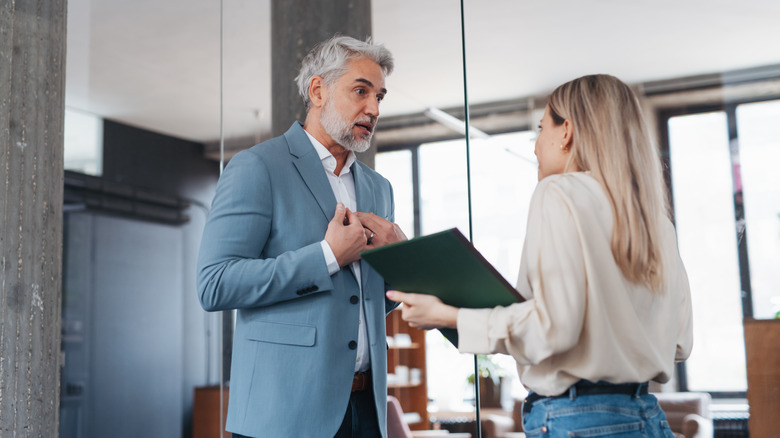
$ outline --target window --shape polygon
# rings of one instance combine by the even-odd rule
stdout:
[[[744,351],[740,294],[740,279],[734,220],[734,196],[726,114],[722,111],[669,118],[668,123],[672,189],[679,250],[688,274],[691,290],[694,318],[694,350],[686,363],[687,389],[699,391],[746,391],[746,374],[744,354],[734,354]]]
[[[780,143],[772,131],[780,119],[780,100],[729,104],[719,108],[694,110],[662,117],[666,122],[673,202],[680,252],[687,269],[692,290],[694,319],[694,349],[684,368],[681,389],[712,392],[717,396],[744,395],[747,387],[742,323],[743,317],[774,318],[780,308],[780,272],[777,268],[780,264],[780,178],[774,166],[780,156]]]
[[[414,223],[414,191],[412,157],[412,150],[400,150],[377,154],[375,158],[375,169],[386,178],[389,180],[393,188],[394,201],[395,207],[395,222],[409,238],[413,237],[415,228]]]
[[[520,255],[525,234],[527,211],[532,193],[537,183],[537,165],[533,155],[534,134],[528,131],[493,136],[488,139],[470,141],[473,240],[476,247],[511,284],[515,284],[520,262]],[[420,145],[420,189],[422,234],[426,235],[457,226],[467,237],[469,232],[465,144],[463,140],[446,141]]]
[[[746,232],[747,255],[749,260],[751,291],[754,317],[762,319],[773,318],[780,312],[780,249],[780,174],[777,170],[777,163],[780,163],[780,141],[777,137],[776,128],[780,122],[780,100],[739,105],[736,110],[742,186]]]
[[[512,285],[517,279],[530,199],[537,182],[537,165],[533,153],[534,133],[529,131],[490,136],[490,139],[472,140],[470,144],[474,245]],[[376,157],[376,169],[390,180],[396,194],[396,218],[409,217],[403,208],[413,211],[413,194],[403,195],[406,200],[401,204],[399,191],[411,192],[413,154],[419,154],[419,221],[421,234],[425,235],[456,227],[467,237],[469,233],[465,140],[456,140],[424,144],[409,150],[378,153]],[[437,371],[428,375],[428,395],[441,410],[457,409],[474,394],[466,379],[473,373],[473,356],[460,354],[438,331],[429,331],[426,335],[427,367]],[[508,376],[508,391],[502,391],[510,409],[513,398],[523,398],[524,390],[517,379],[514,361],[509,356],[495,355],[494,359]],[[397,221],[406,232],[406,227]]]
[[[65,114],[64,141],[64,169],[96,176],[102,175],[103,120],[92,114],[66,107]]]

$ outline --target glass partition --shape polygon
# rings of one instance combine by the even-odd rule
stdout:
[[[462,134],[441,125],[423,114],[431,108],[459,111],[464,107],[462,74],[460,10],[452,4],[425,4],[405,2],[371,2],[372,40],[384,44],[393,54],[396,69],[386,79],[387,94],[381,104],[374,142],[381,152],[375,156],[370,151],[357,157],[372,166],[391,182],[394,190],[395,220],[410,238],[419,233],[419,209],[415,208],[416,188],[419,184],[419,155],[408,146],[416,140],[407,134],[423,127],[435,126],[436,135],[442,139],[462,138]],[[272,117],[278,117],[270,93],[272,64],[270,23],[273,5],[266,2],[225,2],[223,7],[222,86],[223,142],[226,161],[239,151],[271,138]],[[426,364],[426,345],[424,332],[410,328],[400,319],[400,312],[394,312],[387,318],[388,368],[388,393],[398,399],[412,429],[428,429],[432,427],[429,416],[430,378],[439,373]],[[223,363],[228,366],[231,353],[228,337],[223,348]],[[300,23],[301,34],[308,33],[315,23]],[[211,156],[219,156],[218,143],[208,145]],[[453,150],[453,158],[460,163],[465,163],[465,156]],[[435,84],[424,78],[440,74],[440,80]],[[450,164],[430,162],[428,166],[444,168]],[[467,385],[466,376],[458,376],[462,384]],[[427,48],[436,47],[435,57]],[[292,82],[297,71],[289,75]],[[288,127],[293,120],[282,123]]]
[[[67,53],[65,83],[66,124],[62,304],[62,349],[59,430],[60,437],[192,437],[196,388],[219,382],[215,322],[200,308],[195,285],[195,267],[200,238],[218,176],[218,163],[204,156],[205,144],[219,139],[219,4],[214,2],[138,2],[69,0],[67,14]]]
[[[537,167],[533,152],[534,133],[524,130],[511,133],[493,135],[485,139],[471,139],[471,181],[473,241],[476,247],[511,284],[515,284],[520,263],[520,253],[525,235],[526,209],[537,180]],[[468,204],[466,184],[465,140],[451,140],[420,145],[420,208],[423,235],[455,227],[467,234],[469,229]],[[460,354],[437,331],[430,331],[427,336],[430,348],[429,365],[438,370],[429,382],[429,390],[434,401],[453,408],[474,404],[472,356]],[[482,407],[512,409],[512,397],[522,398],[524,394],[516,379],[510,379],[514,371],[514,363],[509,357],[482,358],[484,370],[494,368],[504,380],[502,396],[491,401],[483,389]],[[468,384],[461,385],[459,395],[453,400],[453,391],[458,387],[451,382],[465,379]],[[481,385],[490,385],[493,379],[483,379]]]

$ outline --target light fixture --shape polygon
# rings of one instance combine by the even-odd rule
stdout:
[[[465,122],[460,120],[453,116],[437,108],[431,107],[423,112],[426,116],[443,125],[463,135],[466,135],[466,126]],[[470,138],[486,139],[490,137],[487,133],[469,125],[469,134]]]

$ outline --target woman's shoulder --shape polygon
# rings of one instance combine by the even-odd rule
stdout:
[[[534,193],[531,203],[532,209],[539,211],[548,212],[543,214],[550,214],[568,212],[569,215],[582,218],[593,218],[598,221],[607,222],[611,220],[611,208],[605,192],[600,183],[587,172],[570,172],[568,173],[549,176],[540,181]]]
[[[561,174],[551,175],[541,180],[538,184],[535,192],[541,195],[548,194],[554,194],[568,198],[580,198],[588,193],[603,194],[603,190],[599,182],[592,177],[589,172],[570,172]]]

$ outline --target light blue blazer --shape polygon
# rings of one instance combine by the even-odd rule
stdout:
[[[233,157],[220,178],[202,240],[198,262],[198,291],[201,304],[206,311],[238,309],[234,337],[227,425],[229,431],[253,437],[332,437],[339,428],[347,408],[356,359],[354,344],[358,338],[359,302],[353,305],[351,298],[359,295],[358,280],[362,284],[376,407],[382,436],[386,436],[386,347],[385,316],[395,305],[384,297],[386,286],[383,278],[362,260],[359,280],[348,266],[331,276],[328,272],[320,244],[336,208],[336,200],[318,155],[300,124],[296,121],[284,135],[259,144]],[[393,222],[394,205],[391,185],[386,179],[357,160],[351,168],[355,181],[357,210],[376,214]]]

